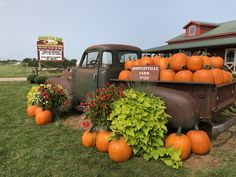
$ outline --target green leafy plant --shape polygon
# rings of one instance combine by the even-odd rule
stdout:
[[[114,102],[113,105],[114,106],[109,118],[112,122],[110,127],[113,132],[113,137],[120,133],[126,139],[128,144],[133,148],[134,155],[142,156],[145,160],[156,159],[154,160],[160,159],[166,164],[175,168],[179,168],[182,164],[180,157],[181,151],[175,151],[172,147],[166,148],[164,146],[164,139],[166,135],[167,131],[166,123],[170,117],[165,111],[165,106],[164,101],[159,98],[147,93],[134,90],[135,89],[129,89],[124,92],[124,98],[121,99]]]
[[[34,79],[34,83],[41,84],[43,84],[48,78],[48,76],[36,76]]]
[[[109,124],[107,120],[112,110],[112,104],[115,100],[119,99],[124,96],[123,92],[124,86],[123,84],[116,86],[113,84],[107,84],[109,83],[102,85],[102,87],[98,89],[97,88],[95,92],[91,92],[86,95],[86,99],[82,102],[80,104],[81,108],[82,106],[84,111],[85,116],[90,118],[91,119],[94,126],[108,126],[109,128]]]
[[[31,83],[35,83],[35,81],[34,81],[37,75],[35,74],[31,74],[27,76],[27,80]]]

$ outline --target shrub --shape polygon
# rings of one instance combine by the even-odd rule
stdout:
[[[27,76],[27,80],[31,83],[35,83],[35,77],[38,75],[34,74],[31,74]]]
[[[38,84],[42,84],[49,78],[46,76],[37,76],[34,78],[34,82]]]
[[[109,85],[109,83],[105,84],[100,88],[93,92],[87,94],[86,97],[85,101],[80,103],[80,106],[82,106],[84,110],[85,114],[85,116],[91,118],[92,122],[93,122],[94,126],[107,126],[108,129],[109,127],[109,123],[107,120],[112,110],[112,104],[115,100],[119,99],[124,96],[123,92],[124,86],[122,83],[120,86],[116,86],[113,84]]]
[[[39,105],[37,106],[42,107],[45,109],[50,109],[55,110],[58,112],[68,112],[71,107],[71,97],[66,89],[61,86],[62,85],[56,84],[39,84],[41,85],[32,87],[27,96],[29,105]]]

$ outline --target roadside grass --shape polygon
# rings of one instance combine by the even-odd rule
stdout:
[[[7,77],[25,77],[31,73],[32,73],[32,68],[30,67],[24,67],[20,65],[0,65],[0,78]]]
[[[55,122],[46,126],[37,126],[32,118],[28,118],[25,112],[27,104],[26,95],[32,85],[26,82],[0,82],[0,142],[0,176],[22,176],[26,177],[37,176],[63,176],[88,177],[92,176],[111,177],[150,177],[187,177],[191,176],[202,177],[221,177],[225,176],[230,177],[236,176],[236,152],[223,152],[219,155],[228,160],[222,161],[222,165],[214,169],[210,169],[194,172],[189,169],[184,167],[178,170],[170,168],[159,161],[152,160],[147,162],[140,158],[134,157],[129,161],[122,163],[116,163],[110,160],[107,154],[98,152],[95,148],[86,148],[81,145],[81,139],[82,131],[63,126],[60,122]]]
[[[0,78],[4,78],[4,77],[8,78],[17,77],[26,77],[30,74],[32,74],[32,70],[36,69],[33,67],[27,67],[19,65],[0,65]],[[39,74],[41,76],[46,76],[51,77],[56,76],[54,77],[61,76],[61,72],[59,71],[40,71]]]

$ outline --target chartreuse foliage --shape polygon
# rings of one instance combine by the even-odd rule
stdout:
[[[147,161],[153,158],[154,160],[160,159],[166,164],[175,168],[182,166],[182,162],[180,158],[181,150],[175,151],[172,147],[166,148],[164,146],[164,139],[166,135],[167,131],[166,123],[168,122],[169,115],[165,111],[165,106],[164,101],[157,97],[151,94],[149,94],[131,89],[129,89],[124,92],[125,96],[119,100],[115,101],[113,104],[114,108],[109,118],[112,122],[110,127],[113,131],[113,135],[117,134],[121,134],[126,138],[127,142],[133,149],[134,155],[142,156]]]

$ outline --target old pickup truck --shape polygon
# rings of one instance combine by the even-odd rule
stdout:
[[[142,52],[141,48],[127,45],[106,44],[102,45],[98,45],[92,46],[86,49],[82,56],[79,66],[72,69],[72,79],[68,80],[69,84],[64,82],[64,84],[70,85],[73,97],[75,107],[80,111],[79,102],[85,98],[86,93],[94,91],[104,83],[109,82],[117,84],[122,82],[123,83],[130,87],[137,85],[137,82],[143,86],[149,87],[154,95],[161,97],[165,101],[167,109],[167,113],[173,117],[169,121],[170,127],[176,128],[180,126],[184,129],[189,129],[193,128],[195,124],[200,122],[200,128],[205,128],[212,137],[215,137],[219,134],[227,129],[236,122],[236,117],[232,117],[226,121],[221,121],[220,124],[215,120],[220,112],[229,107],[235,100],[236,96],[235,87],[236,81],[218,86],[213,84],[201,83],[172,82],[154,81],[152,82],[148,81],[135,81],[119,80],[117,79],[120,72],[124,67],[125,61],[141,58]]]

